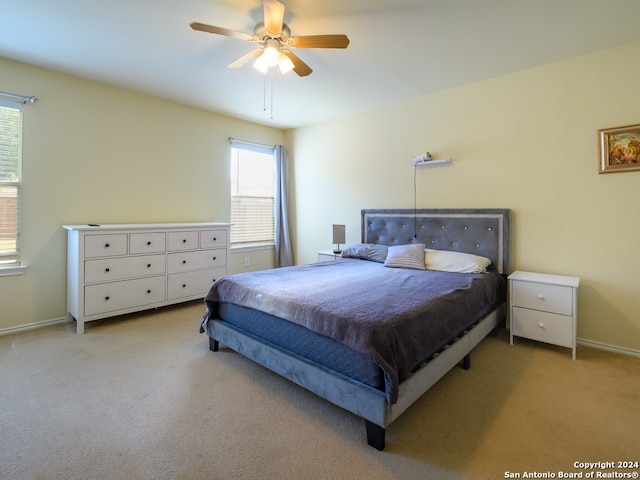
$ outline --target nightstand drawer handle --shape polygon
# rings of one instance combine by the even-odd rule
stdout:
[[[538,293],[537,298],[541,300],[545,300],[545,298],[543,294],[539,294]]]
[[[545,327],[544,323],[538,323],[538,327],[540,327],[542,329],[546,328]]]

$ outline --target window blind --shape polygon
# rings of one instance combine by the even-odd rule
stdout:
[[[233,244],[264,243],[273,243],[274,239],[274,203],[273,198],[242,196],[243,195],[232,195],[231,202],[231,241]]]
[[[275,163],[273,155],[273,147],[233,140],[231,151],[231,208],[230,217],[231,225],[230,234],[232,246],[268,244],[273,244],[275,239],[274,183],[275,179],[274,173]]]
[[[20,263],[19,254],[19,248],[21,181],[22,114],[22,103],[0,99],[0,266],[15,265]]]

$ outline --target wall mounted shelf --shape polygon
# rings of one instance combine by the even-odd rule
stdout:
[[[452,159],[450,158],[444,158],[442,159],[435,159],[423,161],[413,161],[412,164],[414,166],[427,166],[447,164],[452,163]]]

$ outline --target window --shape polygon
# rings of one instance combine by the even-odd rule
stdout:
[[[275,164],[273,148],[266,146],[258,146],[235,141],[231,149],[231,229],[230,233],[232,246],[267,245],[274,244],[275,227],[274,214],[274,198]]]
[[[20,235],[20,208],[21,186],[21,158],[22,136],[22,103],[0,99],[0,267],[14,267],[20,265],[19,251]]]

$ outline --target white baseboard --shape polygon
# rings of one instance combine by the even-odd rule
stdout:
[[[576,344],[588,347],[598,349],[629,356],[638,357],[640,358],[640,351],[623,347],[617,346],[595,341],[580,338],[576,338]],[[508,331],[510,328],[510,324],[508,320],[507,322],[506,327]]]
[[[636,357],[640,358],[640,351],[623,347],[616,346],[594,341],[577,338],[577,344],[589,347],[608,351],[624,355]]]
[[[53,319],[19,326],[0,329],[0,336],[12,334],[49,326],[55,325],[68,322],[70,320],[66,317],[60,317],[62,318]]]

